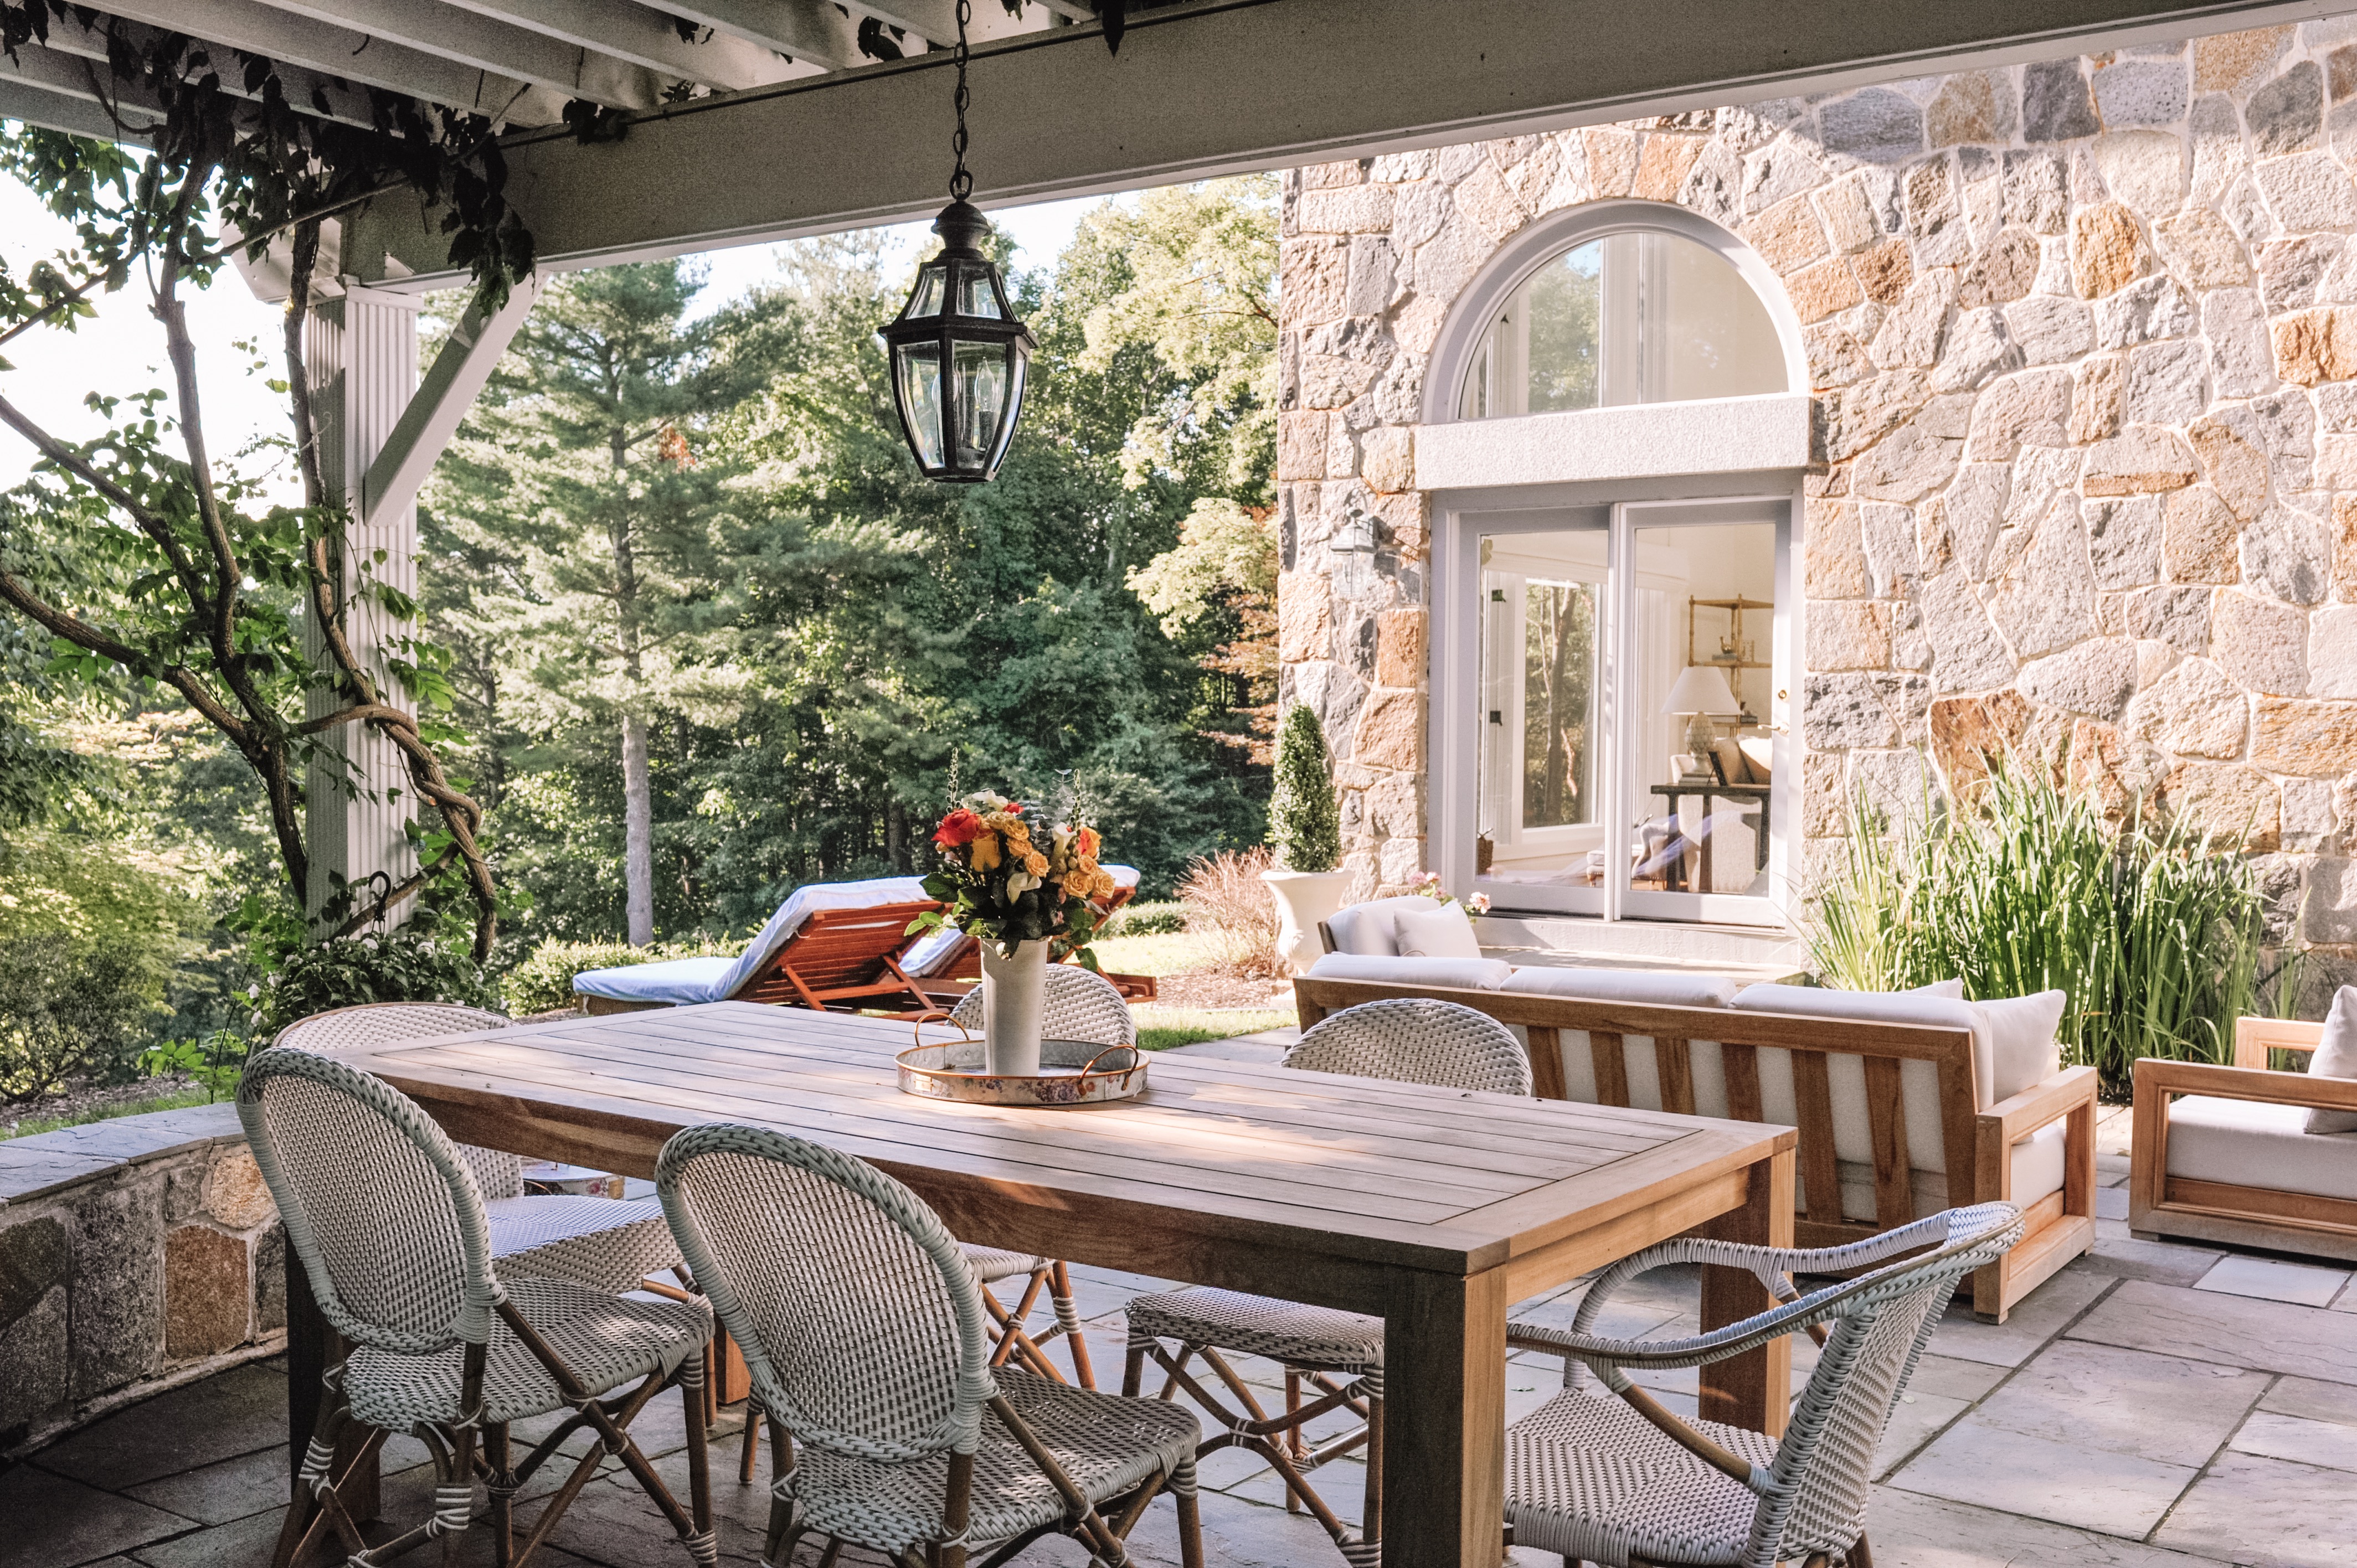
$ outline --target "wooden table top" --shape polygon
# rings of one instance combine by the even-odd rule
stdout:
[[[722,1003],[503,1028],[335,1053],[410,1093],[463,1141],[647,1176],[663,1140],[683,1127],[724,1120],[788,1131],[866,1159],[915,1188],[961,1237],[1240,1289],[1289,1282],[1294,1299],[1364,1300],[1366,1282],[1340,1277],[1390,1267],[1469,1275],[1566,1244],[1703,1187],[1736,1195],[1749,1165],[1793,1142],[1791,1130],[1639,1111],[1447,1090],[1209,1058],[1153,1055],[1147,1092],[1129,1101],[1077,1109],[996,1108],[920,1099],[897,1090],[894,1055],[916,1041],[907,1023],[739,1003]],[[1324,1289],[1310,1277],[1340,1271]]]

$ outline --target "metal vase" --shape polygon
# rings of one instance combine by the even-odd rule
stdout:
[[[997,943],[985,940],[981,945],[985,1024],[985,1060],[986,1070],[994,1075],[1031,1077],[1039,1074],[1048,940],[1039,940],[1018,942],[1012,957],[1005,955]]]

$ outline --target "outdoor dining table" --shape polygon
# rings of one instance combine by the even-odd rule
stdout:
[[[1383,1555],[1392,1568],[1496,1568],[1502,1526],[1506,1321],[1511,1305],[1684,1231],[1787,1247],[1792,1235],[1795,1134],[1788,1128],[1447,1090],[1188,1055],[1152,1056],[1147,1091],[1126,1101],[1077,1109],[1007,1108],[915,1098],[896,1089],[895,1052],[954,1032],[875,1018],[739,1003],[721,1003],[509,1027],[335,1053],[417,1099],[457,1140],[646,1177],[673,1133],[700,1122],[736,1122],[779,1129],[865,1158],[914,1189],[961,1239],[1090,1265],[1381,1316],[1386,1326]],[[1704,1416],[1779,1433],[1789,1398],[1789,1350],[1777,1345],[1702,1370]],[[303,1453],[328,1337],[290,1257],[290,1408],[295,1454]],[[1767,1294],[1748,1273],[1704,1270],[1703,1323],[1715,1327],[1766,1307]]]

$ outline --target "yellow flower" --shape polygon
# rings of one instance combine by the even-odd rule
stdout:
[[[996,834],[986,832],[976,838],[971,845],[969,867],[978,873],[993,870],[1001,863],[1001,843]]]
[[[1047,875],[1049,868],[1046,857],[1033,850],[1024,855],[1024,867],[1034,877],[1043,877]]]
[[[1117,884],[1110,873],[1100,870],[1094,875],[1094,890],[1099,895],[1110,895],[1115,891]]]

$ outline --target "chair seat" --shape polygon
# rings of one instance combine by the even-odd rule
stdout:
[[[1627,1564],[1632,1556],[1649,1563],[1721,1565],[1738,1563],[1749,1541],[1760,1499],[1749,1488],[1697,1458],[1612,1394],[1577,1390],[1564,1392],[1507,1431],[1505,1509],[1516,1545],[1605,1564]],[[1778,1443],[1760,1433],[1697,1419],[1687,1424],[1762,1469],[1773,1462]]]
[[[671,1270],[682,1260],[657,1198],[619,1200],[590,1195],[537,1195],[485,1200],[495,1264],[502,1281],[528,1275],[564,1279],[597,1290],[619,1293],[633,1290],[648,1276]]]
[[[1115,1498],[1166,1473],[1177,1477],[1176,1489],[1191,1493],[1200,1426],[1192,1414],[1172,1402],[1123,1398],[1060,1384],[1013,1367],[995,1370],[999,1391],[1084,1497],[1093,1504]],[[890,1464],[803,1446],[789,1483],[813,1530],[893,1552],[941,1537],[949,1455],[940,1453],[912,1463]],[[969,1520],[970,1540],[983,1549],[1066,1520],[1065,1502],[1009,1431],[987,1410],[975,1461]]]
[[[1378,1392],[1383,1362],[1383,1323],[1377,1317],[1220,1289],[1201,1288],[1146,1294],[1133,1299],[1126,1309],[1132,1342],[1148,1337],[1262,1356],[1298,1369],[1369,1377]]]
[[[1012,1277],[1026,1276],[1049,1264],[1049,1261],[1034,1255],[961,1241],[960,1247],[974,1270],[978,1283],[986,1285]]]
[[[668,1373],[712,1339],[714,1319],[705,1302],[630,1299],[558,1279],[524,1277],[501,1281],[510,1301],[592,1394],[602,1394],[660,1370]],[[346,1365],[345,1389],[354,1417],[371,1425],[404,1433],[420,1422],[447,1423],[459,1420],[463,1348],[456,1343],[430,1355],[406,1355],[363,1347],[356,1348]],[[492,1423],[520,1420],[567,1407],[568,1402],[544,1367],[500,1319],[494,1318],[483,1384],[483,1419]]]

